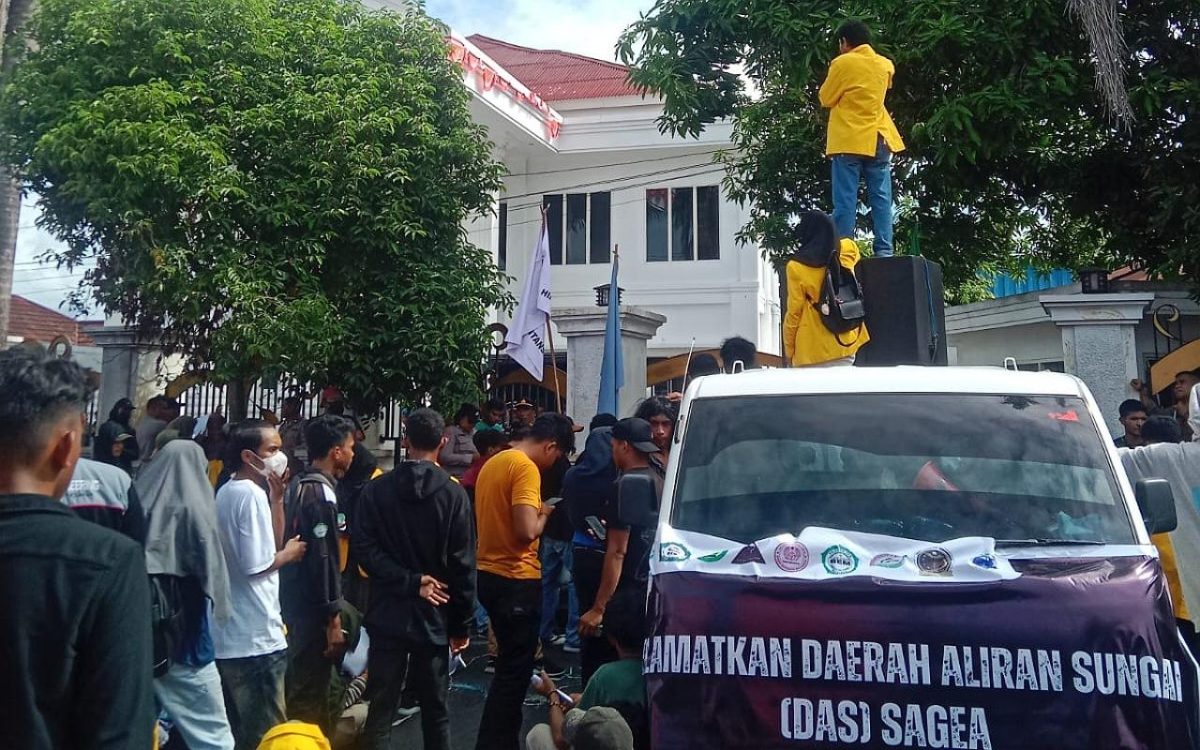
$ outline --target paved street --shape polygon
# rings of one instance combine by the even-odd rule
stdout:
[[[474,747],[487,688],[492,676],[483,672],[486,664],[486,645],[474,640],[467,659],[469,667],[453,676],[450,697],[450,707],[453,750],[470,750]],[[418,714],[394,729],[392,747],[396,750],[407,750],[421,746],[420,716]],[[547,649],[548,658],[570,666],[571,673],[558,683],[568,694],[580,690],[578,655],[565,655],[558,649]],[[525,725],[522,731],[523,736],[534,724],[546,721],[546,701],[532,692],[527,698],[524,710]]]

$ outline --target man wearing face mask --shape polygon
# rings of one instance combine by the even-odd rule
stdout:
[[[219,537],[228,568],[231,616],[224,622],[214,620],[212,636],[227,708],[237,750],[253,750],[271,727],[285,720],[284,680],[287,663],[287,647],[280,610],[278,570],[303,558],[307,545],[296,535],[285,542],[284,478],[289,464],[277,429],[263,420],[248,420],[236,426],[230,435],[228,461],[236,465],[232,478],[215,495]]]
[[[324,414],[306,423],[304,431],[311,467],[292,481],[285,496],[285,536],[298,536],[309,548],[300,564],[284,568],[279,576],[283,619],[287,627],[288,665],[285,683],[288,718],[315,724],[331,737],[334,718],[330,694],[330,684],[334,667],[342,658],[346,645],[340,614],[343,603],[340,584],[339,515],[335,483],[346,473],[354,456],[354,424],[343,416]]]

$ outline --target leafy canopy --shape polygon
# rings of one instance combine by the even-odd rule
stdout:
[[[3,156],[42,201],[46,228],[66,243],[56,259],[69,267],[95,257],[84,291],[108,311],[223,380],[287,373],[310,383],[337,383],[360,408],[372,408],[393,397],[451,402],[476,395],[478,370],[487,345],[486,310],[509,301],[489,254],[467,242],[463,221],[490,208],[502,174],[483,129],[472,122],[460,72],[447,58],[443,28],[420,12],[405,15],[377,14],[340,0],[43,0],[30,28],[36,47],[20,65],[0,97]]]
[[[978,271],[1137,261],[1171,277],[1200,267],[1200,131],[1200,56],[1196,55],[1200,13],[1194,0],[1123,4],[1129,95],[1136,117],[1128,129],[1113,123],[1096,88],[1087,38],[1062,0],[730,0],[661,0],[619,40],[618,55],[634,68],[633,81],[664,96],[663,130],[691,136],[719,118],[733,118],[735,148],[724,156],[730,193],[751,204],[751,218],[741,234],[778,259],[787,251],[789,217],[808,208],[831,210],[828,164],[824,154],[826,116],[816,94],[836,49],[834,31],[847,17],[862,17],[875,32],[875,49],[893,59],[898,70],[887,103],[909,147],[895,164],[896,193],[900,207],[896,235],[902,252],[919,250],[942,264],[955,300],[981,294]]]

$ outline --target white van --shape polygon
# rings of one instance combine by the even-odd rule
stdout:
[[[968,368],[817,368],[758,371],[700,378],[686,392],[669,460],[651,577],[645,662],[655,749],[752,748],[973,748],[1017,750],[1195,749],[1200,732],[1197,668],[1176,627],[1166,583],[1149,535],[1175,528],[1175,510],[1168,483],[1153,480],[1129,485],[1094,401],[1081,381],[1068,375]]]

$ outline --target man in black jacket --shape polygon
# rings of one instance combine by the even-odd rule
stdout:
[[[346,473],[354,456],[355,426],[348,418],[331,414],[324,414],[306,423],[305,434],[311,464],[309,469],[291,482],[285,502],[285,534],[287,538],[299,537],[307,546],[307,553],[299,564],[280,570],[280,597],[282,616],[288,632],[288,666],[285,681],[287,717],[318,725],[330,737],[335,719],[335,708],[330,698],[330,685],[336,666],[344,654],[346,642],[340,615],[343,604],[340,583],[339,515],[335,482]]]
[[[67,489],[81,451],[87,385],[81,367],[20,346],[0,353],[0,541],[0,597],[5,611],[0,620],[0,747],[27,750],[104,747],[113,750],[145,750],[151,746],[155,714],[152,689],[150,596],[142,546],[116,532],[85,521],[59,501]]]
[[[370,483],[361,497],[358,523],[351,543],[355,555],[370,576],[370,595],[365,624],[371,638],[368,666],[369,715],[363,733],[364,750],[389,750],[392,721],[407,671],[421,706],[424,745],[428,750],[450,750],[450,737],[447,707],[449,654],[466,650],[475,597],[475,545],[471,507],[465,492],[435,461],[444,442],[442,415],[428,409],[418,409],[408,417],[405,443],[408,458],[394,470]]]

